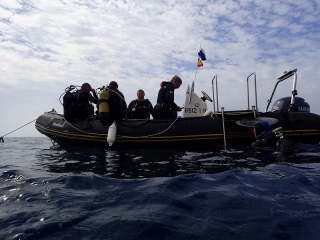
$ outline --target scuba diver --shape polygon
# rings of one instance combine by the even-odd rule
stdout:
[[[126,104],[124,96],[118,89],[118,85],[117,82],[113,81],[112,80],[109,84],[108,88],[111,89],[110,94],[109,105],[110,103],[110,118],[112,121],[117,120],[121,120],[125,118],[126,118]]]
[[[84,119],[89,118],[94,116],[94,106],[90,103],[92,102],[96,104],[98,103],[98,97],[96,93],[94,87],[93,89],[89,83],[86,83],[82,84],[81,89],[74,93],[74,98],[75,96],[77,106],[76,107],[76,115],[78,119]],[[93,96],[89,93],[92,92]]]
[[[182,108],[178,106],[177,105],[174,101],[174,90],[179,88],[181,86],[182,82],[181,78],[176,75],[171,79],[170,83],[165,81],[161,83],[161,87],[158,94],[157,103],[154,108],[152,114],[154,119],[169,118],[177,118],[177,111],[181,111]]]
[[[137,92],[137,96],[138,98],[130,103],[128,107],[128,118],[133,119],[150,119],[150,114],[152,114],[153,108],[153,107],[150,101],[149,100],[144,98],[145,94],[143,90],[141,89],[140,88]]]
[[[99,93],[98,108],[98,118],[102,124],[105,124],[111,121],[119,120],[123,120],[126,116],[126,108],[127,108],[124,96],[118,89],[118,85],[116,81],[111,81],[107,87],[102,87],[102,91]]]
[[[297,143],[292,139],[285,136],[280,132],[278,131],[282,129],[282,127],[277,128],[271,131],[270,129],[270,125],[265,121],[262,120],[260,121],[254,125],[254,130],[253,130],[255,138],[255,142],[254,142],[250,145],[254,148],[262,148],[269,147],[273,148],[278,147],[283,151],[290,151],[297,150]]]

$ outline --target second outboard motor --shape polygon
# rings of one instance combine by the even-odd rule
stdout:
[[[280,99],[279,99],[275,102],[274,103],[272,107],[272,112],[284,111],[288,111],[290,107],[291,99],[291,97],[285,97]],[[308,103],[302,98],[299,97],[295,97],[295,104],[294,104],[298,112],[310,112],[310,107]]]

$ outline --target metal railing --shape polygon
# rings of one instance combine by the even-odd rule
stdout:
[[[249,103],[250,105],[249,101],[250,103],[249,98],[249,78],[253,75],[254,75],[254,79],[255,93],[255,106],[258,111],[257,97],[257,93],[256,80],[256,73],[254,72],[250,74],[247,78],[247,105],[248,103],[247,109],[250,110]]]
[[[218,90],[217,79],[217,75],[215,75],[212,80],[212,86],[213,100],[213,104],[214,112],[216,112],[216,107],[217,106],[217,111],[219,111],[218,96]],[[214,80],[216,80],[216,104],[218,105],[216,105],[215,104],[215,100],[214,95],[215,97],[214,84]]]
[[[294,76],[293,85],[291,101],[290,107],[288,111],[292,110],[295,101],[295,97],[297,94],[296,86],[297,82],[297,69],[295,69],[288,72],[285,72],[283,76],[279,77],[277,83],[276,83],[271,95],[271,96],[267,101],[267,105],[265,111],[266,113],[268,110],[269,106],[271,102],[276,89],[279,83],[287,79],[292,76]]]

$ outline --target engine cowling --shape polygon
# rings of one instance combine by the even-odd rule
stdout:
[[[291,99],[291,97],[285,97],[280,99],[279,99],[276,101],[274,103],[271,110],[273,112],[284,111],[288,111],[290,107]],[[310,106],[304,99],[299,97],[295,97],[295,102],[294,104],[297,108],[299,112],[310,112]]]

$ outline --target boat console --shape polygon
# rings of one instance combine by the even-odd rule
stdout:
[[[207,105],[203,99],[203,98],[198,97],[196,93],[192,92],[187,92],[185,96],[184,108],[182,114],[182,116],[183,118],[188,117],[195,117],[204,116],[204,115],[207,110]]]

